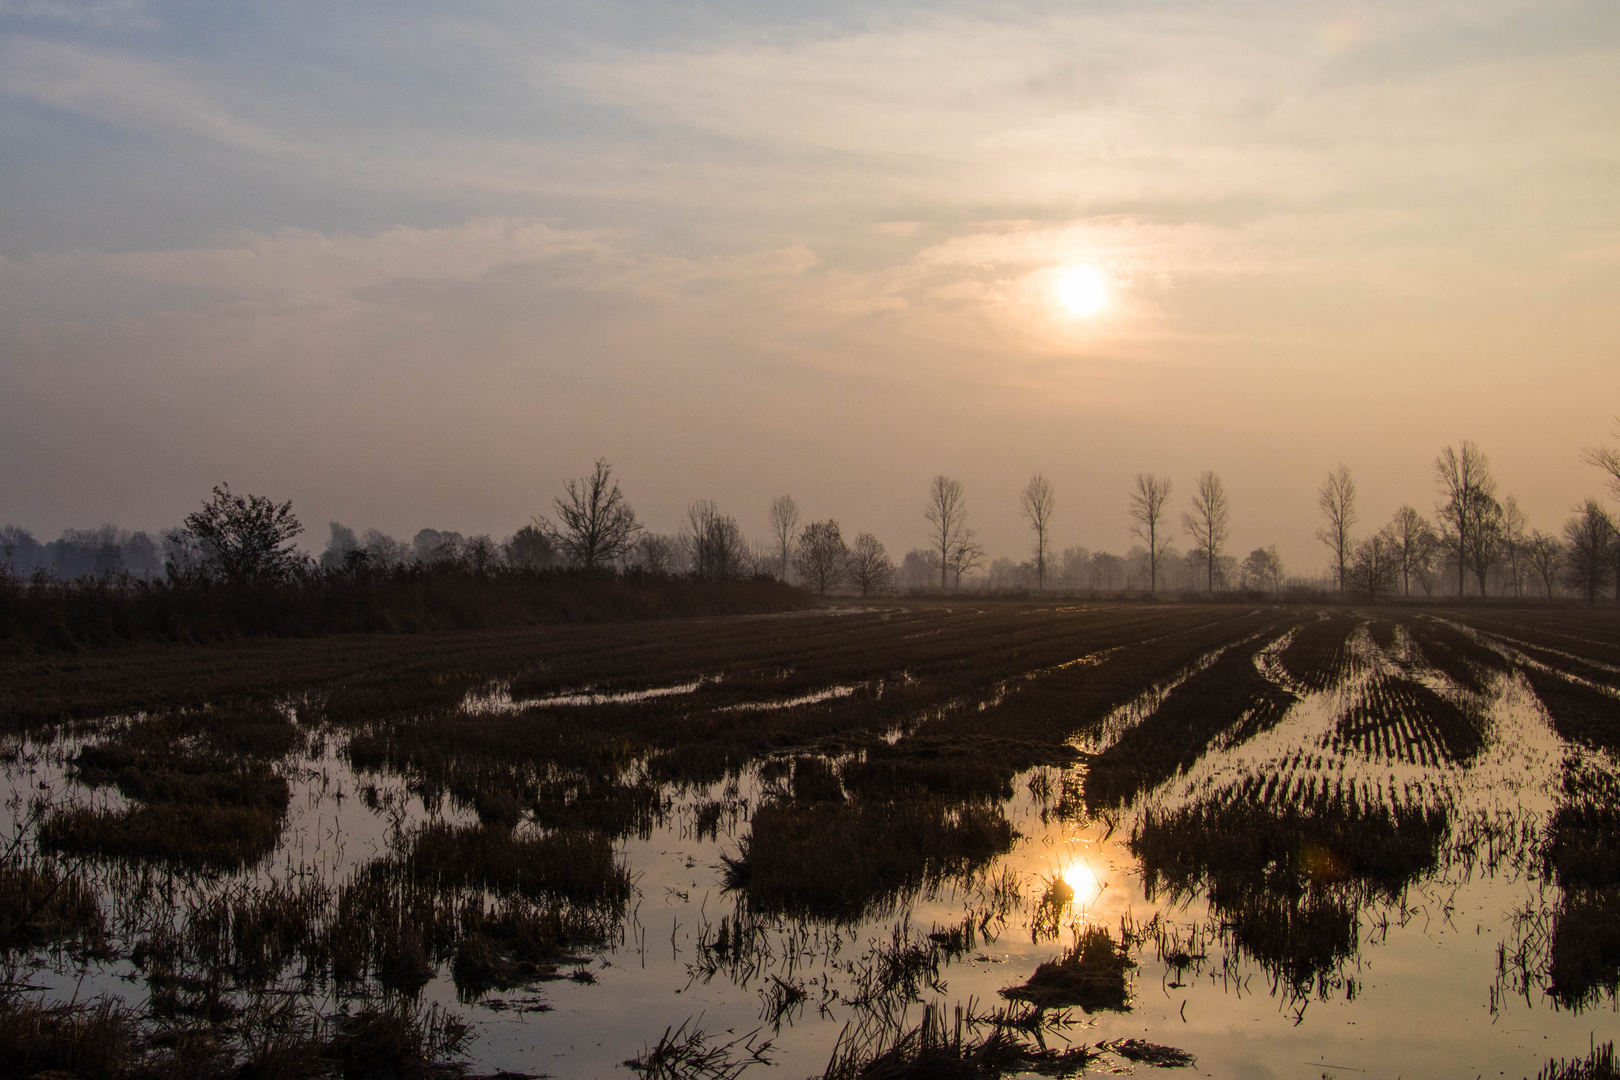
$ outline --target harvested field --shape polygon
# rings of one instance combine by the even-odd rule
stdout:
[[[972,1075],[1189,1064],[1222,1076],[1310,1062],[1421,1076],[1536,1075],[1552,1057],[1582,1059],[1614,1016],[1620,970],[1620,629],[1609,612],[1519,608],[1307,609],[1258,605],[1070,604],[962,598],[765,616],[43,653],[0,662],[0,725],[11,828],[0,862],[0,1041],[39,1037],[27,1067],[89,1076],[240,1075],[441,1071],[451,1065],[574,1076],[766,1070],[789,1076]]]

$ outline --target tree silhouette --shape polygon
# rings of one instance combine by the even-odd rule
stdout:
[[[1354,482],[1347,467],[1341,463],[1336,470],[1330,473],[1319,490],[1319,505],[1326,521],[1325,525],[1317,531],[1317,536],[1331,551],[1335,561],[1339,591],[1344,591],[1346,574],[1353,552],[1350,530],[1357,519],[1355,507],[1356,493]]]
[[[1410,505],[1404,505],[1396,512],[1388,529],[1395,550],[1394,556],[1401,581],[1402,596],[1410,594],[1409,584],[1413,574],[1426,572],[1434,553],[1438,540],[1429,522]]]
[[[850,550],[848,563],[850,574],[862,597],[866,597],[889,586],[894,577],[895,568],[884,547],[871,533],[861,532]]]
[[[823,595],[843,582],[849,570],[849,553],[836,520],[808,524],[801,534],[795,561],[795,567],[803,581],[811,586],[818,594]]]
[[[1208,592],[1213,593],[1220,551],[1226,540],[1229,516],[1227,502],[1222,483],[1212,471],[1207,471],[1199,477],[1190,512],[1184,512],[1182,520],[1184,529],[1203,553],[1207,569]]]
[[[1162,478],[1150,473],[1136,475],[1136,489],[1130,497],[1130,514],[1134,522],[1131,532],[1146,542],[1150,573],[1150,592],[1156,592],[1159,559],[1170,542],[1170,537],[1163,535],[1162,524],[1164,510],[1171,492],[1171,480],[1167,477]]]
[[[612,466],[604,459],[598,458],[591,476],[564,481],[565,496],[554,500],[558,521],[553,533],[558,545],[571,562],[588,571],[610,564],[630,547],[641,528],[612,475]]]
[[[292,513],[290,500],[277,505],[268,497],[253,495],[244,497],[231,492],[227,483],[213,488],[213,496],[201,509],[184,518],[185,531],[199,554],[203,575],[237,585],[279,584],[291,577],[304,561],[290,541],[304,529]]]
[[[1563,567],[1564,553],[1563,545],[1554,537],[1543,533],[1539,530],[1532,530],[1525,544],[1525,560],[1530,569],[1541,581],[1547,598],[1554,597],[1556,583]]]
[[[965,506],[960,482],[941,475],[936,476],[931,484],[924,516],[932,524],[932,544],[940,555],[941,591],[947,589],[947,575],[956,563],[957,582],[964,571],[960,568],[964,559],[971,556],[970,547],[975,547],[965,525]],[[978,548],[978,558],[982,558],[982,548]]]
[[[1035,549],[1038,589],[1045,590],[1046,568],[1051,546],[1049,534],[1051,517],[1055,507],[1055,498],[1052,484],[1041,473],[1035,473],[1021,495],[1021,508],[1024,515],[1029,521],[1036,538]]]
[[[797,527],[800,511],[791,495],[783,495],[774,499],[771,505],[769,519],[773,537],[780,553],[780,575],[783,582],[787,582],[792,550],[797,534]]]
[[[1565,524],[1564,531],[1567,544],[1563,571],[1565,584],[1585,598],[1588,604],[1593,604],[1609,579],[1616,541],[1616,524],[1606,510],[1594,499],[1588,499]]]
[[[1494,526],[1501,513],[1495,498],[1495,482],[1490,473],[1488,460],[1476,445],[1464,439],[1458,451],[1446,446],[1433,463],[1445,502],[1437,510],[1445,530],[1444,540],[1456,553],[1459,598],[1465,592],[1466,570],[1472,566],[1479,581],[1481,596],[1485,591],[1485,577],[1494,543]]]
[[[689,554],[692,576],[707,580],[726,580],[739,576],[747,557],[747,550],[741,530],[733,517],[721,514],[713,500],[699,500],[690,506],[683,528],[683,541]]]

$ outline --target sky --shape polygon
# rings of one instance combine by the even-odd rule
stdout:
[[[1620,5],[1609,2],[846,3],[192,2],[0,0],[0,519],[52,537],[64,527],[173,525],[218,483],[291,501],[318,549],[331,519],[406,536],[423,527],[505,535],[547,509],[563,481],[607,457],[645,523],[668,532],[692,500],[709,497],[761,538],[771,497],[792,493],[807,517],[878,535],[895,555],[925,542],[924,494],[935,473],[957,478],[990,555],[1028,556],[1017,494],[1036,470],[1054,482],[1056,546],[1128,549],[1127,493],[1138,471],[1170,475],[1176,517],[1204,469],[1219,474],[1230,497],[1232,552],[1275,543],[1291,573],[1324,568],[1315,491],[1341,461],[1357,480],[1364,531],[1407,502],[1432,513],[1440,447],[1471,438],[1538,528],[1556,530],[1577,500],[1605,489],[1579,451],[1620,438]],[[1077,266],[1093,272],[1104,300],[1090,315],[1065,308],[1059,283]]]

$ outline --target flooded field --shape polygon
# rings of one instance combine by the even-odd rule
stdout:
[[[809,614],[408,638],[357,638],[15,660],[0,676],[9,833],[0,869],[5,995],[0,1074],[236,1076],[395,1075],[433,1061],[549,1076],[983,1076],[1172,1068],[1222,1077],[1536,1077],[1554,1061],[1582,1059],[1620,1030],[1620,625],[1609,611],[898,603]]]

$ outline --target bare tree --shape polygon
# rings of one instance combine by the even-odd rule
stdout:
[[[1499,548],[1513,596],[1518,597],[1522,595],[1525,569],[1525,546],[1527,542],[1527,518],[1513,496],[1509,495],[1503,500],[1498,532]]]
[[[1325,525],[1317,530],[1317,536],[1330,550],[1335,561],[1339,591],[1344,591],[1347,568],[1354,553],[1351,537],[1351,528],[1357,520],[1355,505],[1356,497],[1355,484],[1347,467],[1341,463],[1327,478],[1319,490],[1319,505],[1326,521]]]
[[[924,517],[932,526],[932,542],[940,557],[942,592],[947,588],[947,575],[952,567],[953,555],[966,544],[965,507],[960,482],[940,474],[931,482]],[[958,569],[957,578],[962,575]]]
[[[1134,522],[1131,532],[1146,542],[1150,574],[1150,592],[1156,592],[1159,560],[1171,541],[1162,527],[1164,511],[1171,492],[1171,480],[1167,477],[1162,478],[1150,473],[1136,475],[1136,489],[1130,497],[1130,514]]]
[[[1044,591],[1047,563],[1051,549],[1049,532],[1052,513],[1055,508],[1055,498],[1053,488],[1049,480],[1039,473],[1035,473],[1021,495],[1021,508],[1035,535],[1035,557],[1038,589]]]
[[[800,513],[795,501],[789,494],[774,498],[770,508],[769,521],[773,537],[780,553],[780,580],[787,582],[793,545],[797,537],[797,529]]]
[[[1620,450],[1612,448],[1588,448],[1582,452],[1583,460],[1607,472],[1611,493],[1616,499],[1620,499]],[[1620,605],[1620,541],[1614,547],[1615,564],[1614,568],[1615,598],[1616,605]],[[1620,435],[1620,419],[1617,419],[1616,435]]]
[[[1470,441],[1464,439],[1458,451],[1446,446],[1435,460],[1435,471],[1445,500],[1436,510],[1445,530],[1444,541],[1455,553],[1458,577],[1458,596],[1464,593],[1467,569],[1474,568],[1482,596],[1485,591],[1485,577],[1495,546],[1494,523],[1501,513],[1495,498],[1495,486],[1486,456]]]
[[[1202,554],[1207,570],[1208,592],[1213,593],[1221,550],[1226,540],[1229,516],[1227,501],[1221,481],[1212,471],[1207,471],[1199,477],[1190,512],[1184,512],[1182,519],[1184,529]]]
[[[200,570],[206,575],[236,585],[261,585],[281,583],[294,574],[304,560],[290,542],[304,529],[292,512],[290,500],[277,505],[266,496],[251,495],[244,497],[231,492],[227,483],[213,488],[213,496],[204,506],[184,519],[184,527],[190,543],[200,558]]]
[[[1370,598],[1375,599],[1392,588],[1397,572],[1394,539],[1387,530],[1372,535],[1356,546],[1347,578],[1357,591],[1365,592]]]
[[[810,585],[818,594],[823,595],[843,582],[849,571],[849,553],[836,521],[830,520],[823,522],[814,522],[806,526],[801,534],[795,559],[795,567],[802,581]]]
[[[950,558],[946,565],[951,575],[953,588],[960,589],[962,577],[970,574],[982,565],[986,556],[986,549],[974,539],[976,533],[970,528],[964,527],[950,551]]]
[[[1547,598],[1552,598],[1555,593],[1555,586],[1562,568],[1563,558],[1563,546],[1555,537],[1544,534],[1538,530],[1533,530],[1524,544],[1524,558],[1529,570],[1539,578]]]
[[[1620,500],[1620,450],[1612,448],[1594,447],[1582,450],[1582,460],[1607,472],[1612,494]],[[1617,419],[1616,435],[1620,437],[1620,419]]]
[[[634,543],[629,553],[629,557],[633,565],[642,572],[653,575],[662,575],[670,573],[674,561],[675,543],[672,538],[651,532],[643,532]]]
[[[698,500],[689,507],[683,527],[682,541],[688,552],[692,576],[706,580],[727,580],[741,576],[743,565],[749,561],[745,541],[735,518],[721,513],[713,500]]]
[[[889,587],[894,578],[895,568],[883,545],[871,533],[861,532],[850,550],[849,561],[850,574],[863,598]]]
[[[591,475],[577,480],[569,479],[564,483],[565,496],[554,500],[559,522],[554,531],[557,544],[574,564],[588,571],[606,566],[625,552],[642,529],[612,476],[612,466],[604,459],[598,458]]]
[[[1401,582],[1402,596],[1410,595],[1411,577],[1422,570],[1433,557],[1433,549],[1437,541],[1431,525],[1411,506],[1403,505],[1396,513],[1388,529],[1395,550],[1394,555]]]
[[[1593,498],[1576,508],[1575,516],[1569,519],[1564,528],[1566,543],[1563,571],[1564,583],[1586,599],[1588,604],[1593,604],[1611,576],[1617,525],[1605,509]]]

